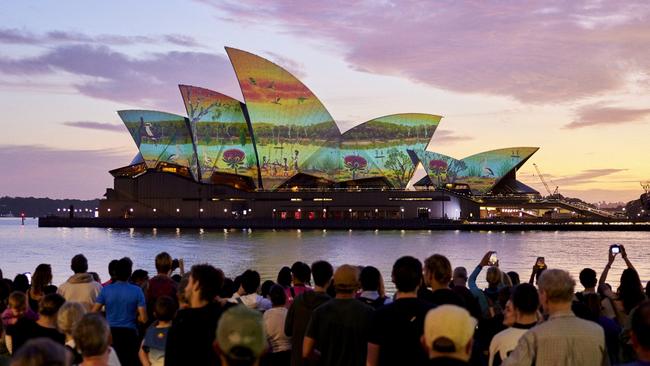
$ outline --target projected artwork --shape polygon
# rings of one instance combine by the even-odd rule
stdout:
[[[327,178],[330,174],[327,170],[336,166],[305,164],[321,147],[337,146],[340,134],[339,130],[328,111],[312,92],[294,76],[279,66],[263,58],[247,52],[231,48],[226,48],[236,73],[247,107],[256,143],[263,184],[265,189],[273,189],[292,176],[299,172]]]
[[[245,118],[241,102],[235,99],[214,91],[198,87],[183,85],[179,85],[188,116],[191,130],[195,140],[200,180],[207,183],[211,181],[213,173],[219,172],[236,174],[251,177],[256,183],[258,176],[258,165],[248,125]]]
[[[194,152],[192,138],[187,119],[182,116],[163,112],[146,110],[126,110],[117,112],[128,129],[146,164],[147,168],[155,168],[159,162],[171,163],[192,168]]]
[[[438,153],[420,150],[410,150],[409,153],[414,163],[421,162],[424,168],[434,185],[439,187],[449,183],[466,183],[475,194],[487,193],[506,175],[523,164],[539,148],[533,147],[512,147],[484,152],[467,157],[461,160],[455,159]]]

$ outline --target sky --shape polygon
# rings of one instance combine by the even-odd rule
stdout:
[[[0,185],[0,195],[90,199],[101,197],[113,182],[108,170],[128,165],[138,150],[115,111],[123,109],[153,109],[185,115],[177,84],[199,85],[244,100],[224,49],[225,45],[256,53],[279,64],[302,80],[321,100],[343,130],[381,115],[412,112],[444,115],[428,150],[460,158],[487,150],[512,146],[535,146],[541,148],[518,172],[519,179],[546,194],[532,163],[537,165],[553,190],[591,202],[633,200],[643,192],[639,182],[650,180],[649,137],[650,129],[650,5],[645,1],[353,1],[343,0],[303,2],[255,0],[244,1],[38,1],[0,2]]]

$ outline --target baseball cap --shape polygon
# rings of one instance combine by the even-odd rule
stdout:
[[[469,342],[472,339],[477,322],[470,314],[467,310],[455,305],[441,305],[429,311],[426,316],[424,327],[424,335],[427,345],[435,351],[445,353],[462,353]]]
[[[338,267],[335,272],[333,276],[333,280],[335,288],[336,289],[345,291],[346,290],[352,291],[357,289],[359,285],[359,269],[351,265],[345,264]]]
[[[243,305],[237,305],[225,311],[219,321],[216,333],[216,340],[221,351],[229,358],[236,360],[257,359],[263,353],[266,348],[267,344],[266,336],[264,331],[262,314],[257,311],[252,310]]]

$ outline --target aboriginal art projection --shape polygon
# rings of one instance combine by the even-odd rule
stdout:
[[[333,147],[338,144],[340,132],[332,117],[321,102],[317,98],[303,83],[281,67],[259,56],[233,48],[226,48],[239,82],[244,97],[256,143],[264,189],[273,189],[297,173],[304,173],[329,179],[332,175],[328,169],[336,168],[336,165],[322,165],[306,164],[314,154],[324,147]]]
[[[125,110],[117,112],[126,126],[141,154],[147,168],[156,168],[160,162],[170,163],[187,167],[193,171],[195,151],[191,133],[188,127],[188,120],[182,116],[163,112],[147,110]]]
[[[257,182],[258,176],[258,165],[248,123],[244,115],[244,107],[240,101],[215,91],[198,87],[183,85],[179,85],[188,116],[191,132],[195,139],[198,164],[201,182],[209,183],[215,172],[228,173],[251,177]]]
[[[518,169],[522,165],[539,149],[535,147],[512,147],[479,153],[459,160],[442,154],[421,150],[408,150],[414,165],[421,162],[433,184],[438,188],[450,183],[463,183],[468,184],[473,193],[478,194],[488,193],[500,180],[514,169]]]

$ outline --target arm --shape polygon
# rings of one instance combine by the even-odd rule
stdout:
[[[482,266],[479,264],[473,271],[470,275],[468,281],[468,285],[469,289],[475,290],[479,290],[476,284],[476,280],[478,276],[482,269]]]
[[[611,253],[611,251],[608,251],[608,262],[602,272],[598,283],[600,285],[598,286],[605,284],[607,279],[608,273],[611,266],[614,261],[616,255]]]
[[[91,312],[95,313],[100,311],[103,305],[99,303],[96,303],[92,305]]]
[[[182,277],[185,273],[184,263],[184,259],[182,258],[181,258],[178,260],[179,264],[179,272]]]
[[[313,358],[314,349],[315,345],[315,341],[313,338],[306,336],[303,341],[303,345],[302,356],[303,360]]]
[[[629,260],[625,249],[623,245],[620,245],[622,257],[624,260],[626,264],[629,269],[635,269],[631,262]]]
[[[137,309],[138,314],[137,315],[137,319],[139,322],[144,324],[147,323],[148,319],[147,310],[146,312],[146,307],[139,306]]]
[[[143,348],[144,340],[141,344],[138,355],[141,363],[142,363],[142,366],[151,366],[151,364],[149,361],[147,354],[144,350]]]
[[[376,344],[372,343],[368,343],[367,350],[367,357],[366,366],[377,366],[378,362],[380,346]]]

